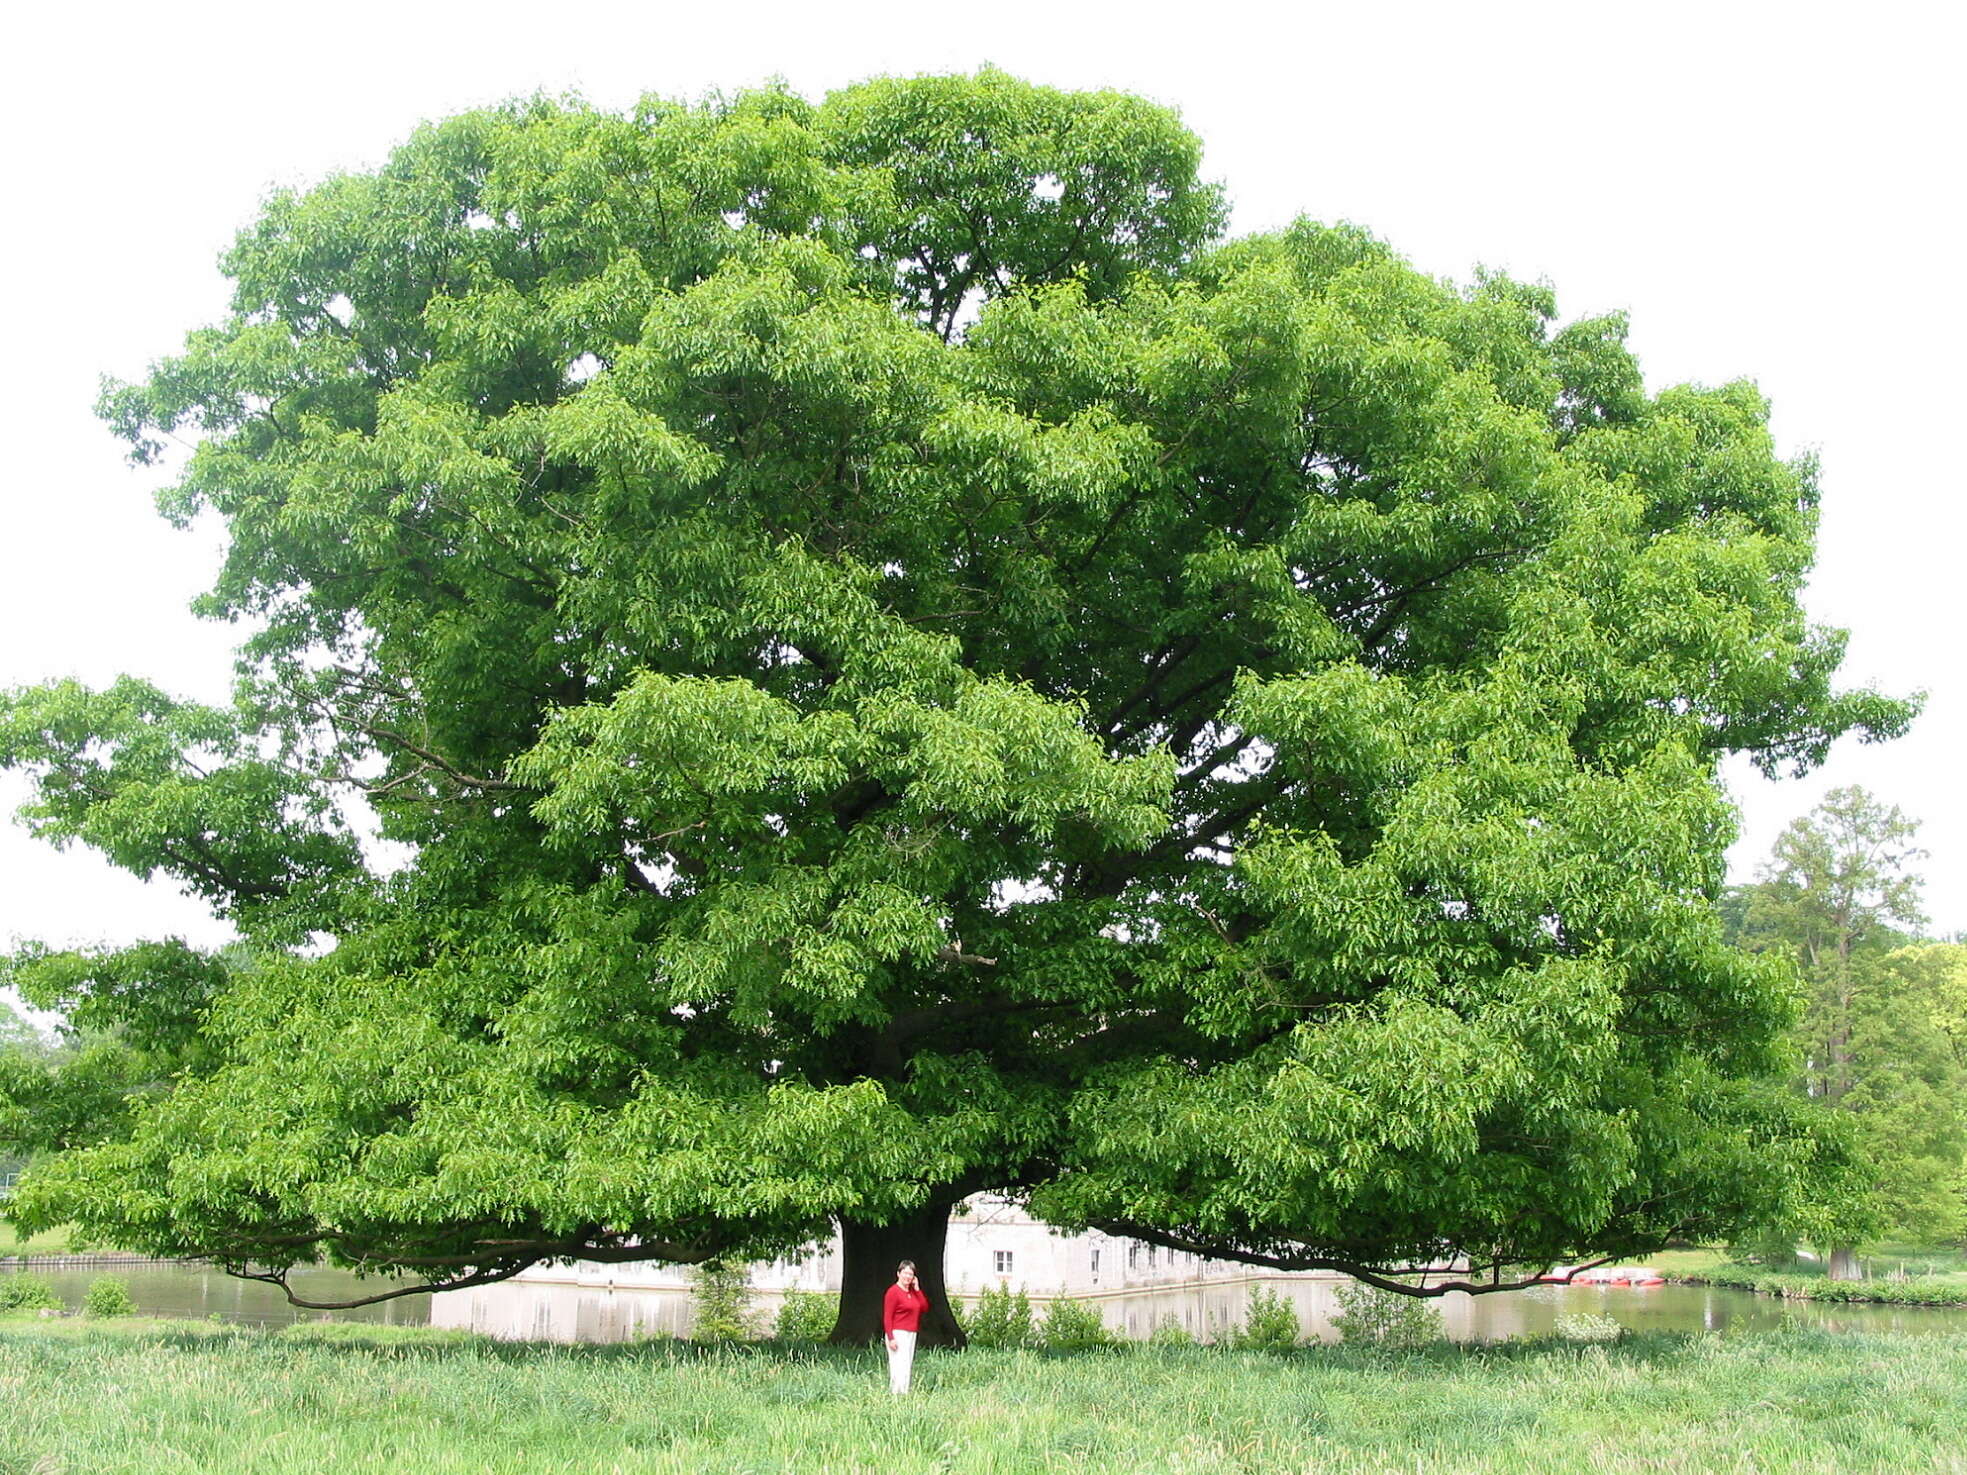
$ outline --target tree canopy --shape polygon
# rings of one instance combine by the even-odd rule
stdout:
[[[1002,1188],[1047,1218],[1219,1256],[1378,1275],[1459,1256],[1472,1280],[1781,1217],[1836,1152],[1769,1082],[1793,1008],[1779,967],[1728,948],[1714,907],[1733,818],[1715,777],[1725,755],[1807,768],[1839,734],[1893,735],[1909,707],[1832,687],[1843,641],[1800,612],[1817,515],[1813,466],[1777,458],[1752,385],[1646,391],[1617,314],[1560,323],[1551,291],[1488,273],[1464,288],[1425,277],[1361,229],[1312,223],[1238,240],[1178,118],[1133,96],[1052,91],[992,72],[861,84],[812,104],[777,88],[618,113],[538,98],[425,126],[380,169],[273,196],[226,258],[234,310],[101,406],[141,460],[195,437],[163,510],[224,520],[230,552],[202,610],[245,631],[234,707],[191,705],[137,680],[16,690],[0,710],[0,760],[39,781],[28,824],[189,888],[239,927],[251,967],[185,949],[40,956],[22,987],[183,1052],[173,1086],[27,1175],[17,1212],[151,1250],[279,1268],[317,1258],[468,1284],[545,1259],[769,1255],[844,1228],[848,1247],[928,1234],[963,1194]]]

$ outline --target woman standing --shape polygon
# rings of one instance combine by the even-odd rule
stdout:
[[[913,1261],[903,1260],[898,1266],[896,1283],[885,1292],[883,1319],[889,1362],[891,1394],[901,1395],[909,1392],[913,1357],[922,1314],[929,1308],[928,1296],[917,1285],[916,1270]]]

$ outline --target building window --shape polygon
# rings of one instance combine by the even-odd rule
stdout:
[[[1090,1272],[1093,1279],[1097,1280],[1100,1270],[1100,1249],[1095,1247],[1090,1249]]]
[[[1006,1250],[996,1250],[994,1254],[995,1273],[999,1275],[1008,1275],[1012,1272],[1013,1262],[1013,1252]]]
[[[1146,1256],[1147,1267],[1151,1269],[1155,1266],[1157,1250],[1155,1246],[1151,1245],[1147,1247]]]
[[[1138,1268],[1140,1247],[1138,1243],[1129,1244],[1128,1253],[1128,1267],[1130,1271]]]

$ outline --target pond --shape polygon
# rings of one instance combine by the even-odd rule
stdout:
[[[645,1336],[685,1336],[691,1328],[689,1293],[671,1288],[612,1288],[543,1282],[511,1282],[428,1297],[413,1296],[331,1314],[292,1307],[275,1287],[230,1277],[211,1267],[184,1264],[35,1268],[72,1309],[79,1307],[91,1281],[108,1274],[125,1281],[142,1314],[267,1325],[319,1320],[346,1320],[466,1328],[504,1339],[606,1342]],[[1786,1302],[1726,1288],[1683,1286],[1640,1287],[1542,1287],[1490,1296],[1451,1295],[1438,1303],[1446,1335],[1459,1342],[1485,1342],[1548,1333],[1559,1315],[1586,1311],[1608,1316],[1636,1331],[1714,1331],[1726,1334],[1776,1329],[1787,1319],[1825,1329],[1906,1333],[1967,1332],[1967,1310]],[[1336,1281],[1253,1276],[1191,1286],[1083,1297],[1118,1335],[1143,1339],[1166,1317],[1204,1339],[1242,1322],[1252,1291],[1263,1287],[1292,1303],[1304,1335],[1335,1341]],[[295,1272],[296,1291],[315,1299],[371,1294],[387,1284],[333,1269]],[[761,1291],[753,1304],[767,1327],[780,1298]],[[1044,1301],[1034,1297],[1034,1311],[1042,1318]]]
[[[1609,1316],[1635,1331],[1711,1331],[1731,1333],[1776,1329],[1788,1318],[1829,1329],[1892,1332],[1967,1332],[1967,1309],[1818,1304],[1777,1300],[1734,1289],[1692,1286],[1633,1287],[1542,1287],[1481,1297],[1453,1294],[1438,1302],[1446,1335],[1460,1342],[1486,1342],[1549,1333],[1560,1315],[1586,1311]],[[601,1342],[644,1336],[687,1336],[690,1324],[690,1296],[682,1291],[516,1281],[443,1295],[432,1302],[433,1324],[474,1330],[502,1339]],[[1166,1317],[1194,1335],[1205,1340],[1244,1320],[1252,1291],[1262,1287],[1292,1303],[1303,1335],[1334,1342],[1337,1281],[1253,1276],[1183,1287],[1079,1297],[1099,1310],[1111,1331],[1142,1340]],[[769,1325],[780,1298],[762,1292],[754,1299],[761,1323]],[[1034,1298],[1034,1313],[1042,1318],[1043,1302]]]
[[[110,1275],[126,1283],[141,1315],[196,1319],[215,1317],[228,1322],[267,1326],[318,1320],[353,1320],[411,1325],[429,1324],[431,1298],[415,1295],[352,1310],[329,1313],[305,1310],[291,1305],[277,1287],[232,1277],[213,1267],[194,1263],[171,1264],[34,1266],[25,1271],[52,1286],[71,1310],[79,1308],[91,1282]],[[389,1288],[387,1281],[362,1280],[343,1270],[310,1269],[293,1272],[295,1292],[309,1299],[353,1298]],[[20,1273],[15,1267],[0,1267],[0,1275]]]

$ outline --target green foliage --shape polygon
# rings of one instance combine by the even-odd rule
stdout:
[[[1795,963],[1808,1000],[1792,1035],[1802,1066],[1798,1087],[1815,1107],[1836,1114],[1851,1143],[1854,1160],[1849,1192],[1804,1229],[1821,1245],[1851,1245],[1891,1232],[1926,1243],[1950,1242],[1967,1233],[1967,1008],[1967,946],[1906,942],[1904,930],[1919,925],[1916,822],[1857,788],[1840,788],[1784,831],[1758,881],[1742,890],[1739,907],[1742,941]],[[1797,1226],[1785,1225],[1775,1238],[1793,1234]]]
[[[79,1037],[45,1052],[0,1054],[0,1141],[22,1157],[94,1145],[127,1134],[136,1103],[163,1090],[160,1059],[112,1037]]]
[[[1251,1290],[1243,1324],[1229,1335],[1227,1345],[1238,1350],[1287,1351],[1299,1344],[1300,1329],[1295,1309],[1286,1298],[1259,1285]]]
[[[790,1343],[819,1343],[825,1341],[834,1327],[837,1315],[836,1297],[827,1293],[794,1289],[785,1293],[776,1317],[775,1334],[778,1341]]]
[[[1677,1277],[1695,1282],[1742,1289],[1790,1299],[1828,1302],[1944,1306],[1967,1306],[1967,1275],[1922,1276],[1903,1279],[1869,1278],[1854,1280],[1833,1280],[1824,1275],[1776,1274],[1759,1267],[1728,1264],[1705,1270],[1695,1276]]]
[[[714,1260],[698,1266],[693,1274],[691,1339],[699,1343],[723,1343],[749,1340],[757,1334],[747,1267],[736,1261]]]
[[[0,1275],[0,1310],[22,1310],[61,1309],[64,1303],[50,1284],[43,1279],[29,1273],[15,1272]]]
[[[1065,1297],[1059,1297],[1050,1302],[1038,1332],[1039,1343],[1049,1352],[1074,1352],[1114,1346],[1118,1340],[1106,1326],[1097,1308]]]
[[[1807,768],[1841,735],[1891,736],[1910,706],[1833,687],[1843,639],[1803,616],[1818,504],[1812,465],[1779,460],[1753,386],[1646,388],[1614,315],[1562,322],[1552,292],[1489,274],[1462,288],[1425,276],[1361,230],[1310,223],[1234,241],[1196,140],[1169,109],[1116,93],[1067,93],[984,72],[871,81],[811,103],[777,87],[620,113],[540,98],[433,122],[375,170],[272,196],[226,257],[230,312],[99,407],[140,461],[195,438],[166,513],[224,524],[226,560],[201,609],[246,631],[233,703],[188,704],[135,677],[0,694],[0,766],[30,780],[29,828],[189,889],[240,930],[243,957],[159,943],[95,954],[24,949],[13,973],[115,1046],[74,1093],[43,1072],[0,1080],[0,1136],[46,1149],[9,1212],[161,1254],[487,1273],[580,1254],[763,1258],[998,1187],[1055,1224],[1166,1236],[1223,1258],[1546,1263],[1794,1220],[1849,1176],[1855,1141],[1767,1087],[1793,1016],[1785,965],[1729,948],[1713,908],[1733,821],[1715,777],[1725,757]],[[344,809],[358,788],[403,865],[370,869]]]
[[[962,1322],[970,1344],[988,1348],[1026,1348],[1038,1345],[1039,1338],[1028,1296],[1022,1288],[1014,1291],[1007,1286],[986,1287],[967,1310]]]
[[[1170,1313],[1160,1318],[1153,1327],[1147,1340],[1150,1346],[1172,1348],[1189,1347],[1195,1345],[1196,1339],[1179,1318]]]
[[[12,1054],[38,1055],[45,1052],[48,1044],[40,1031],[3,998],[0,998],[0,1057]]]
[[[1386,1290],[1362,1281],[1350,1281],[1338,1287],[1336,1295],[1340,1310],[1332,1320],[1344,1343],[1371,1346],[1399,1352],[1418,1350],[1438,1342],[1442,1337],[1440,1314],[1432,1303]]]
[[[1553,1336],[1558,1340],[1571,1343],[1602,1344],[1619,1341],[1625,1334],[1625,1329],[1614,1317],[1586,1311],[1559,1315],[1553,1323]]]
[[[1755,1263],[1773,1271],[1785,1270],[1796,1264],[1798,1257],[1797,1247],[1791,1228],[1775,1229],[1771,1228],[1727,1246],[1730,1259]]]
[[[85,1314],[92,1317],[111,1317],[133,1315],[137,1309],[126,1282],[113,1276],[102,1276],[91,1281],[85,1296],[83,1308]]]

